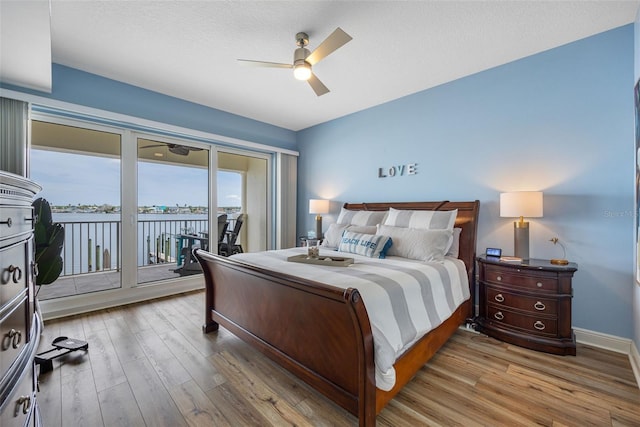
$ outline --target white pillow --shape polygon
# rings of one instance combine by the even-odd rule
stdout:
[[[331,223],[324,234],[324,238],[322,242],[321,246],[329,248],[337,248],[339,244],[344,231],[346,230],[358,233],[372,234],[376,234],[376,226],[357,226],[346,224],[341,224]]]
[[[391,226],[419,229],[442,229],[453,230],[457,214],[457,210],[443,211],[404,210],[398,210],[391,207],[387,216],[383,224]]]
[[[387,211],[379,211],[349,210],[342,207],[336,222],[339,224],[346,224],[362,226],[374,226],[384,222],[385,216],[387,215]]]
[[[340,242],[343,232],[350,226],[347,224],[340,224],[332,223],[325,232],[323,240],[321,246],[326,247],[333,248],[337,248]]]
[[[457,258],[459,257],[459,250],[460,236],[462,229],[456,226],[453,230],[453,240],[451,246],[448,250],[445,256],[449,256]]]
[[[443,262],[445,253],[450,246],[453,239],[453,230],[433,230],[413,229],[407,228],[378,225],[378,234],[389,236],[393,240],[393,244],[386,253],[390,256],[396,256],[423,261],[432,261]]]
[[[374,258],[385,258],[386,253],[392,245],[392,242],[389,236],[368,234],[345,231],[341,239],[338,249],[339,252],[343,252],[352,253]]]

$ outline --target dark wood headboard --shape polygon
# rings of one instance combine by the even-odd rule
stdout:
[[[469,276],[470,287],[473,289],[476,251],[477,231],[477,226],[479,210],[479,200],[458,202],[446,201],[414,202],[389,202],[367,203],[345,203],[343,208],[353,210],[384,211],[390,208],[406,210],[458,210],[455,226],[461,228],[459,258],[465,263]]]

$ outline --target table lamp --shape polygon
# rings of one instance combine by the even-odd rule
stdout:
[[[519,217],[519,220],[514,222],[514,255],[524,260],[529,260],[529,222],[524,221],[524,217],[543,217],[543,193],[538,191],[522,191],[516,192],[500,193],[500,217]]]
[[[330,202],[329,200],[315,199],[309,199],[309,214],[316,214],[316,239],[322,239],[322,216],[319,214],[325,214],[329,212]]]

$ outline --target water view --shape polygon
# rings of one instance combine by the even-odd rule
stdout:
[[[65,243],[63,251],[64,267],[63,276],[74,275],[104,270],[118,270],[121,266],[120,244],[121,234],[121,216],[117,208],[110,213],[98,211],[94,213],[82,212],[59,212],[63,210],[56,206],[53,213],[53,221],[62,224],[65,229]],[[179,236],[185,234],[207,235],[208,231],[208,217],[205,209],[191,209],[187,207],[171,210],[177,213],[138,213],[137,240],[137,267],[162,263],[175,263],[179,262],[181,240]],[[232,222],[235,214],[240,211],[240,207],[220,208],[220,213],[227,213]],[[197,210],[203,213],[189,213]]]

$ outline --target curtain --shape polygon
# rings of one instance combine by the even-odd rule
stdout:
[[[28,176],[27,172],[28,112],[28,103],[21,101],[0,97],[0,170],[6,171],[23,176]]]
[[[277,196],[278,212],[276,224],[276,249],[295,247],[297,239],[296,234],[297,186],[297,156],[284,154],[281,153],[277,155],[277,166],[278,170],[277,179]]]

